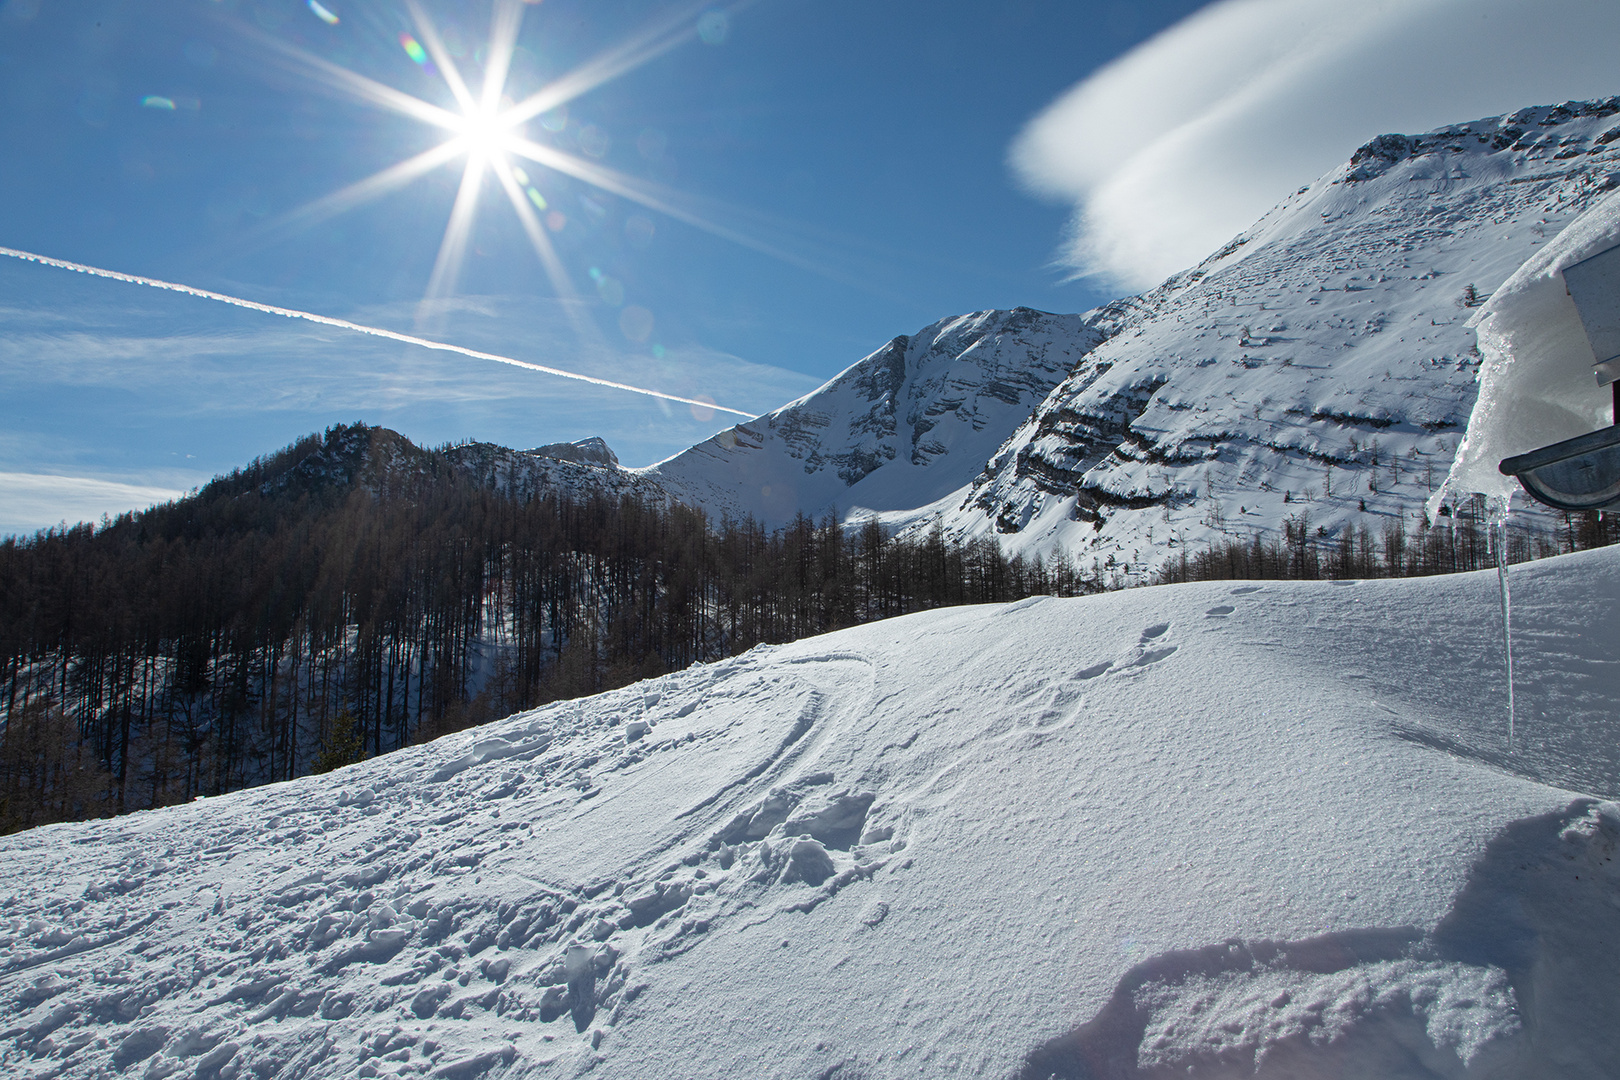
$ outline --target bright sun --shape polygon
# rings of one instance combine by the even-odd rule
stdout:
[[[506,94],[512,58],[528,0],[495,0],[489,42],[476,54],[482,69],[482,86],[470,86],[418,0],[404,0],[417,34],[399,33],[400,45],[412,62],[441,78],[455,103],[448,109],[368,78],[289,44],[265,37],[259,39],[334,88],[437,128],[449,136],[441,143],[290,213],[277,224],[312,223],[365,203],[441,167],[462,161],[462,176],[423,302],[453,294],[487,178],[504,194],[559,296],[573,299],[577,295],[548,234],[565,226],[567,218],[550,205],[545,192],[547,172],[562,174],[747,247],[801,264],[752,236],[715,223],[687,206],[677,193],[530,137],[526,124],[560,110],[573,99],[696,37],[696,18],[712,0],[673,7],[663,18],[624,42],[514,103]],[[542,168],[532,179],[518,163]],[[579,321],[579,305],[567,306]],[[582,334],[591,329],[580,320]]]
[[[462,115],[459,122],[454,130],[470,155],[489,161],[511,149],[512,133],[511,124],[503,123],[500,117],[479,109]]]

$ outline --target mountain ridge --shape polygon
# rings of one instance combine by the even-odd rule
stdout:
[[[1446,474],[1473,403],[1479,356],[1469,320],[1474,309],[1545,240],[1620,182],[1620,97],[1531,108],[1418,134],[1377,135],[1313,184],[1301,188],[1208,258],[1147,291],[1074,316],[1015,309],[958,315],[890,341],[809,394],[634,474],[717,518],[750,516],[771,526],[836,510],[847,521],[873,516],[914,534],[938,525],[956,539],[987,536],[1022,554],[1078,553],[1099,567],[1132,567],[1125,580],[1145,580],[1186,548],[1281,535],[1287,521],[1309,521],[1324,539],[1367,527],[1375,533],[1416,519]],[[1552,519],[1530,506],[1516,520],[1544,529]]]

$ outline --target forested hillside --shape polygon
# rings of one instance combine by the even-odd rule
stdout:
[[[624,473],[474,444],[423,450],[387,429],[357,425],[330,429],[218,479],[186,499],[109,521],[0,542],[0,826],[7,830],[176,802],[334,767],[555,699],[589,694],[701,661],[923,608],[1092,590],[1067,561],[1006,559],[993,542],[895,541],[875,523],[855,530],[802,518],[772,533],[753,521],[709,521],[702,512],[625,486]]]

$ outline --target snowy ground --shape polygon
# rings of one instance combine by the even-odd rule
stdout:
[[[324,776],[105,822],[45,828],[0,840],[0,1072],[9,1077],[571,1076],[587,1069],[603,1077],[1200,1076],[1424,1076],[1601,1077],[1620,1059],[1620,807],[1583,797],[1620,795],[1620,676],[1612,630],[1620,621],[1620,550],[1603,550],[1515,568],[1518,744],[1509,752],[1494,576],[1358,583],[1212,583],[928,613],[752,653],[584,701],[561,704]]]

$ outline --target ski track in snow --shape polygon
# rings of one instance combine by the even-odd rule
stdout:
[[[0,840],[0,1071],[9,1077],[556,1077],[588,1070],[605,1077],[1174,1076],[1604,1076],[1620,1051],[1620,808],[1576,794],[1620,794],[1620,675],[1610,644],[1620,617],[1620,551],[1604,549],[1515,569],[1523,629],[1523,746],[1508,756],[1492,575],[1342,583],[1211,583],[924,613],[747,654],[580,701],[560,703],[329,774],[106,821],[50,826]]]

